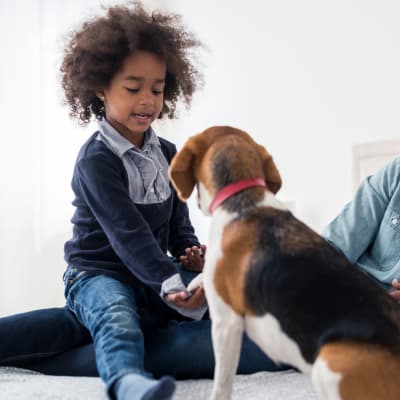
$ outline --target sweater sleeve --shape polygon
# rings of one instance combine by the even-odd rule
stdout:
[[[116,166],[111,159],[100,153],[89,157],[82,158],[77,165],[74,179],[77,187],[82,197],[105,233],[114,251],[131,273],[141,281],[161,294],[163,282],[168,280],[178,273],[177,268],[167,255],[162,251],[154,237],[148,224],[130,198],[120,170]]]

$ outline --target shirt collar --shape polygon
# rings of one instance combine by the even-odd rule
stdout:
[[[99,127],[99,131],[103,139],[106,140],[109,145],[115,153],[121,157],[128,151],[131,149],[140,152],[144,151],[148,146],[153,145],[161,146],[158,138],[154,131],[151,127],[145,132],[144,144],[141,150],[130,142],[124,137],[104,118],[98,122]]]

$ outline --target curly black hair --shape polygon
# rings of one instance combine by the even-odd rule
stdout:
[[[70,107],[70,115],[77,118],[83,124],[87,124],[93,116],[99,120],[105,116],[104,103],[96,96],[97,92],[109,87],[111,80],[121,68],[124,61],[129,55],[136,51],[148,51],[161,57],[166,64],[167,68],[164,96],[164,104],[159,118],[166,114],[169,118],[175,117],[177,100],[183,99],[184,103],[189,106],[194,92],[202,83],[202,76],[191,60],[193,50],[202,46],[198,39],[184,28],[179,15],[162,12],[148,13],[139,1],[135,1],[124,5],[114,6],[107,8],[105,16],[94,18],[84,23],[80,30],[72,32],[72,36],[64,51],[64,56],[61,68],[62,87],[65,95],[65,103]]]

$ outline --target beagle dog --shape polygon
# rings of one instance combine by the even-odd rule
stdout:
[[[270,154],[243,131],[228,126],[217,126],[191,137],[172,161],[169,172],[171,180],[181,199],[186,200],[197,185],[199,208],[207,215],[211,215],[210,233],[203,275],[203,281],[212,321],[212,337],[216,363],[211,399],[222,400],[231,398],[233,380],[237,366],[243,331],[273,360],[291,365],[303,372],[310,374],[316,392],[321,400],[400,400],[400,311],[398,303],[362,272],[353,266],[320,236],[293,216],[275,196],[281,185],[281,178]],[[190,289],[198,285],[197,281],[192,283]]]

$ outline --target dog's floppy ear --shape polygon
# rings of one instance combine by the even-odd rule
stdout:
[[[196,182],[195,182],[193,170],[194,155],[192,151],[186,146],[176,154],[172,160],[169,169],[169,176],[172,183],[177,192],[178,195],[181,200],[187,200],[190,196],[194,188]]]
[[[266,182],[269,190],[271,190],[275,195],[281,187],[282,181],[280,174],[274,162],[272,157],[263,146],[257,144],[257,148],[262,160],[265,177]]]

